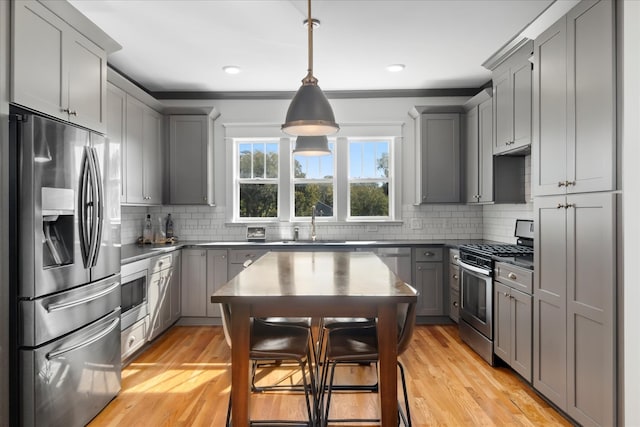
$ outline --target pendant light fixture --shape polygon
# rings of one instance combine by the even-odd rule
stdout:
[[[296,140],[295,148],[293,151],[293,155],[314,156],[319,156],[331,154],[328,144],[328,139],[324,134],[319,136],[298,136]]]
[[[286,133],[295,136],[311,136],[330,135],[335,133],[339,130],[339,126],[335,121],[333,111],[326,97],[318,85],[318,81],[313,75],[313,21],[311,17],[311,0],[308,0],[308,20],[306,21],[308,32],[308,72],[306,76],[302,81],[302,85],[292,100],[287,113],[285,122],[282,126],[282,130]]]

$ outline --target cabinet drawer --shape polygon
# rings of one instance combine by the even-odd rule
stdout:
[[[494,278],[498,281],[528,294],[532,294],[533,271],[521,268],[510,264],[499,262],[495,264],[494,271]]]
[[[414,248],[415,254],[415,262],[437,262],[443,260],[443,248],[439,247],[438,248],[432,247],[426,247],[422,248]]]
[[[266,250],[230,250],[229,258],[229,262],[233,264],[241,264],[249,260],[254,261],[256,260],[267,252]]]
[[[161,256],[155,257],[151,259],[150,264],[151,269],[150,274],[164,270],[171,267],[173,264],[173,253],[169,253]]]
[[[143,346],[147,339],[147,333],[148,315],[146,317],[137,322],[130,327],[121,332],[121,359],[124,360]]]
[[[449,263],[452,264],[457,265],[457,262],[459,258],[459,250],[455,249],[449,249]]]

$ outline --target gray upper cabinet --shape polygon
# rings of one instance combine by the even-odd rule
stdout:
[[[493,201],[493,154],[492,150],[493,138],[493,104],[490,89],[486,89],[475,96],[465,105],[471,107],[465,117],[465,162],[466,166],[465,171],[466,182],[465,189],[465,202],[470,203],[485,203]]]
[[[11,101],[15,103],[88,128],[102,133],[106,132],[106,61],[107,53],[119,49],[119,45],[82,16],[69,10],[70,6],[63,2],[50,2],[45,5],[36,1],[20,1],[13,3],[14,24],[13,29],[13,58],[12,62]],[[85,29],[91,29],[93,41],[76,30],[68,22],[78,24]]]
[[[521,149],[531,144],[532,83],[530,58],[533,46],[532,42],[527,42],[493,70],[494,139],[493,153],[498,154]]]
[[[126,203],[125,183],[127,182],[126,177],[126,172],[124,160],[124,148],[126,137],[126,131],[125,127],[126,119],[126,93],[114,85],[109,83],[107,85],[107,135],[109,139],[110,150],[116,149],[117,153],[113,153],[116,158],[120,158],[122,162],[114,162],[109,166],[115,166],[119,169],[111,172],[120,176],[120,203]]]
[[[579,4],[535,40],[534,99],[534,135],[536,143],[532,158],[532,192],[536,195],[546,195],[615,190],[616,134],[616,101],[614,9],[614,2],[588,0]]]
[[[124,124],[109,123],[109,128],[116,132],[124,128],[124,138],[122,162],[123,172],[123,189],[121,197],[121,203],[133,205],[158,205],[162,203],[162,116],[157,112],[129,94],[125,94],[125,101]],[[121,102],[121,92],[116,87],[111,85],[108,94],[108,110],[110,115],[113,113],[115,119],[120,117],[119,106]]]
[[[616,426],[616,331],[615,324],[616,278],[615,195],[611,193],[587,193],[577,195],[536,197],[534,203],[536,230],[535,240],[534,317],[534,387],[583,426]]]
[[[207,115],[171,115],[169,121],[169,204],[201,204],[214,205],[213,190],[213,126],[212,119]]]
[[[461,201],[460,154],[460,114],[454,113],[421,114],[421,174],[422,178],[421,185],[421,203],[456,203]]]

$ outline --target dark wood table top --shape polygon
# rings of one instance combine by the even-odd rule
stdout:
[[[211,297],[211,303],[229,303],[240,302],[245,303],[260,302],[264,303],[271,298],[289,298],[293,301],[304,301],[311,299],[318,301],[339,297],[347,299],[357,298],[360,303],[386,301],[408,302],[417,300],[417,291],[397,277],[376,255],[370,252],[269,252],[214,293]]]

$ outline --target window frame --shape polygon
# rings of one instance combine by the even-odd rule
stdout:
[[[281,215],[281,181],[282,177],[281,170],[281,157],[282,153],[281,140],[278,138],[266,137],[262,138],[254,137],[249,138],[233,138],[233,214],[234,222],[245,222],[249,223],[260,222],[277,222]],[[251,144],[253,150],[253,145],[260,143],[265,144],[265,156],[267,152],[266,147],[267,144],[274,144],[277,146],[278,161],[277,178],[240,178],[240,146],[243,144]],[[240,217],[240,186],[243,184],[269,184],[277,186],[277,198],[276,215],[272,217]],[[266,173],[266,162],[265,164],[265,175]]]
[[[395,138],[390,136],[382,137],[367,137],[355,136],[346,138],[346,153],[347,157],[345,183],[346,198],[345,213],[346,221],[351,222],[367,222],[382,221],[386,222],[394,220],[395,207],[395,158],[394,154],[395,148]],[[364,178],[352,178],[350,169],[351,161],[351,143],[361,143],[368,142],[375,143],[384,142],[388,144],[388,177]],[[381,183],[380,182],[386,183],[388,191],[388,215],[384,216],[355,216],[351,215],[351,184]]]

